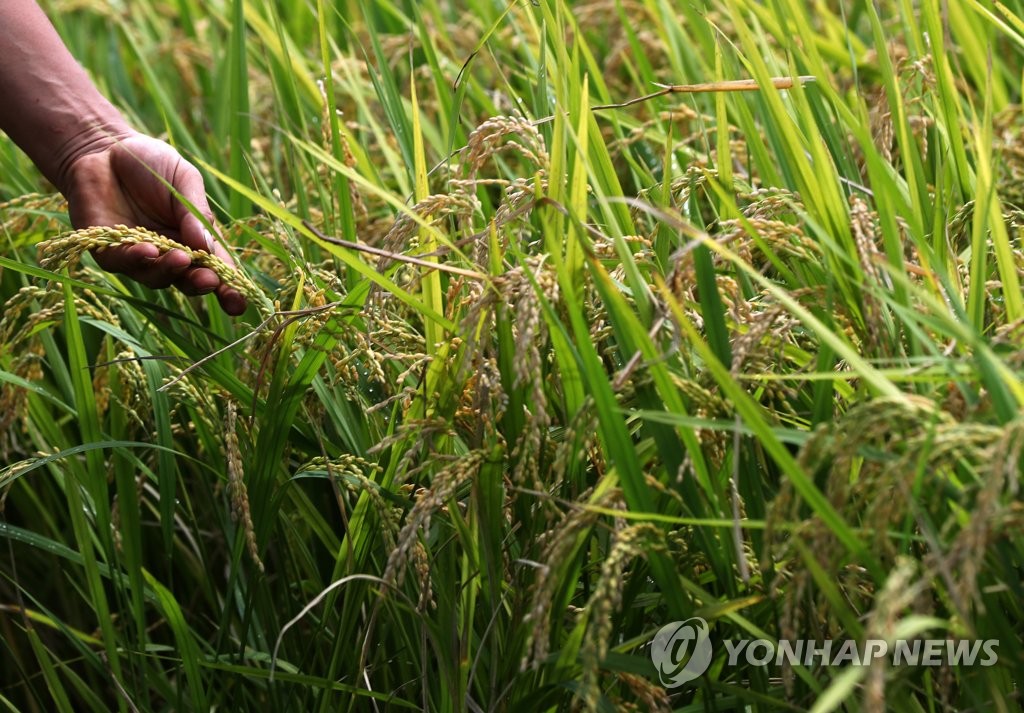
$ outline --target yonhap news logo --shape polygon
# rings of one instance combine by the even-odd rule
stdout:
[[[886,656],[891,666],[992,666],[998,662],[999,640],[901,639],[891,643],[883,639],[853,640],[782,640],[775,642],[765,639],[723,640],[726,656],[725,665],[731,667],[745,664],[760,667],[771,665],[836,666],[866,666]],[[650,654],[662,685],[666,688],[675,688],[698,678],[706,672],[713,658],[713,648],[710,640],[708,623],[702,617],[693,617],[684,621],[672,622],[662,627],[655,635],[650,645]]]
[[[663,686],[670,688],[679,686],[700,676],[707,670],[712,658],[712,650],[707,622],[698,616],[681,622],[673,622],[663,627],[657,632],[651,645],[651,656]]]

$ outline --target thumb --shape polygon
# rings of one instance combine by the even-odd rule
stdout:
[[[193,249],[204,250],[213,255],[216,246],[212,232],[215,224],[213,214],[207,199],[203,178],[199,170],[180,157],[171,177],[170,183],[175,192],[174,214],[178,224],[181,243]]]
[[[175,211],[179,223],[180,239],[183,244],[194,249],[204,250],[210,254],[218,257],[233,269],[236,265],[229,253],[217,242],[217,227],[208,201],[202,176],[198,169],[182,158],[174,173],[172,186],[180,196],[176,202]]]

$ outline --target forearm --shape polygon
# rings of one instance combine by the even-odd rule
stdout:
[[[28,155],[47,178],[63,192],[66,188],[66,176],[69,165],[77,157],[103,147],[118,137],[130,133],[130,129],[120,114],[96,89],[86,73],[66,48],[50,22],[34,0],[0,0],[0,85],[5,99],[0,104],[0,126]]]

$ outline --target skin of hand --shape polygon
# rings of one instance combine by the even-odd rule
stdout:
[[[118,224],[148,228],[191,248],[210,251],[234,268],[234,262],[226,250],[206,235],[203,222],[188,210],[182,200],[191,205],[211,227],[214,223],[200,172],[168,144],[134,131],[102,95],[70,53],[35,0],[0,0],[0,82],[6,98],[0,104],[0,126],[68,200],[71,223],[77,228]],[[222,283],[212,270],[192,265],[184,252],[175,250],[162,254],[151,244],[110,248],[94,256],[102,268],[127,275],[152,288],[174,286],[190,295],[215,292],[223,311],[236,316],[247,308],[242,294]]]
[[[235,266],[232,258],[204,226],[214,224],[200,172],[163,141],[135,133],[80,156],[69,165],[65,184],[71,222],[77,227],[121,224],[146,228],[191,248],[214,254],[230,266]],[[152,244],[112,247],[94,256],[104,270],[125,274],[151,288],[159,289],[173,285],[189,296],[214,292],[223,310],[230,315],[239,315],[246,310],[246,301],[238,291],[221,282],[213,270],[193,265],[184,251],[172,250],[163,254]],[[202,216],[203,221],[187,209],[175,192]]]

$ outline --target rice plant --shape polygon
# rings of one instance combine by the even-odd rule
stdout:
[[[62,202],[9,143],[0,146],[3,239],[0,289],[0,705],[14,711],[658,710],[1017,710],[1022,693],[1021,479],[1024,180],[1024,26],[1020,1],[602,0],[468,3],[257,0],[51,0],[41,3],[96,82],[139,128],[166,139],[201,167],[238,270],[199,250],[189,254],[248,297],[250,310],[238,320],[222,315],[213,299],[150,290],[97,268],[90,251],[141,240],[168,250],[168,238],[122,227],[70,231]],[[995,665],[900,666],[883,657],[861,665],[730,662],[727,641],[922,640],[999,641]],[[664,684],[649,649],[662,625],[695,617],[708,621],[713,657],[705,674],[678,687]]]

